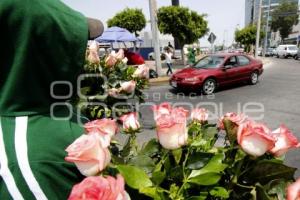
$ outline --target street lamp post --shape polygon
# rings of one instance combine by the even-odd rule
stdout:
[[[266,32],[264,43],[263,56],[265,56],[267,49],[268,44],[268,40],[269,24],[270,11],[271,7],[271,0],[269,0],[268,5],[267,20],[266,25],[266,29],[265,34]]]
[[[262,4],[262,0],[259,1],[258,14],[257,28],[256,39],[256,44],[255,51],[255,55],[256,59],[258,57],[258,53],[260,38],[260,34],[261,18],[261,12]]]
[[[161,68],[160,48],[159,37],[157,22],[157,11],[156,0],[149,0],[150,18],[151,22],[152,38],[154,45],[155,62],[156,66],[156,71],[159,76],[161,76],[162,75]]]

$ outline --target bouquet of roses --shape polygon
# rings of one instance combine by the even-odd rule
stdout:
[[[74,186],[69,199],[109,199],[113,200],[138,199],[174,200],[195,199],[260,199],[280,199],[297,200],[300,196],[300,179],[293,184],[296,169],[285,165],[282,158],[287,151],[292,148],[298,148],[300,145],[296,137],[283,125],[272,132],[265,124],[254,121],[242,114],[228,113],[220,119],[218,125],[208,123],[208,111],[200,108],[192,110],[191,115],[183,107],[172,107],[168,102],[153,107],[154,117],[156,124],[157,138],[151,140],[140,147],[135,140],[141,129],[136,113],[128,113],[114,120],[105,118],[89,122],[85,126],[86,133],[79,138],[65,150],[69,153],[65,160],[74,162],[83,175],[88,176],[82,182]],[[128,135],[128,141],[122,148],[113,138],[119,131]],[[223,134],[225,139],[223,145],[215,145]],[[123,127],[119,127],[116,120],[122,121]]]
[[[134,111],[135,102],[141,103],[144,102],[144,97],[142,90],[146,88],[148,84],[149,73],[149,69],[146,65],[132,66],[127,66],[127,59],[124,55],[123,49],[120,49],[116,54],[113,50],[111,54],[99,58],[98,53],[98,43],[92,42],[86,54],[86,61],[83,72],[79,79],[80,85],[78,106],[83,114],[90,119],[100,119],[104,117],[108,118],[121,116],[121,115],[130,111]]]

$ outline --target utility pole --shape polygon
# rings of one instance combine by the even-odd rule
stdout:
[[[154,45],[155,61],[156,67],[156,71],[159,77],[160,76],[162,75],[161,64],[160,49],[159,36],[157,22],[157,9],[156,0],[149,0],[150,17],[152,33],[152,38]]]
[[[176,49],[180,49],[181,48],[177,38],[174,38],[174,48]],[[172,6],[180,6],[179,0],[172,0]]]
[[[266,33],[264,41],[264,44],[263,55],[265,58],[266,50],[267,52],[268,40],[269,24],[270,11],[271,7],[271,0],[269,0],[267,16],[266,29],[265,33]]]
[[[260,34],[261,18],[261,12],[262,4],[262,0],[259,0],[258,15],[257,27],[256,40],[255,54],[255,58],[259,57],[258,56],[258,52],[260,39]]]

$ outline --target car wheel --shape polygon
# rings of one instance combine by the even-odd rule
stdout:
[[[253,85],[257,84],[258,80],[258,78],[259,76],[257,71],[255,71],[251,73],[250,79],[250,83]]]
[[[203,94],[207,95],[212,94],[215,92],[217,85],[215,80],[211,78],[208,79],[204,81],[206,82],[203,83],[202,90]]]

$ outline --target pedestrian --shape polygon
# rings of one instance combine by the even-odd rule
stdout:
[[[73,185],[81,181],[83,177],[75,165],[64,160],[66,153],[64,149],[85,131],[79,124],[70,103],[67,102],[75,92],[78,75],[84,66],[86,48],[88,39],[98,37],[103,31],[103,24],[99,21],[85,18],[82,14],[73,10],[58,0],[29,0],[25,1],[17,0],[0,0],[0,28],[1,32],[0,45],[0,156],[0,200],[12,199],[17,200],[63,200],[67,199]]]
[[[168,73],[173,74],[172,69],[172,57],[173,55],[170,49],[168,48],[165,54],[166,63],[168,68],[167,72],[166,73],[168,77],[168,75],[170,74]]]
[[[173,52],[174,48],[171,43],[172,42],[168,42],[168,49],[169,47],[172,52]]]
[[[196,52],[194,49],[195,48],[189,48],[188,51],[188,61],[190,66],[191,64],[191,66],[195,64],[196,60],[196,54],[195,56]]]

